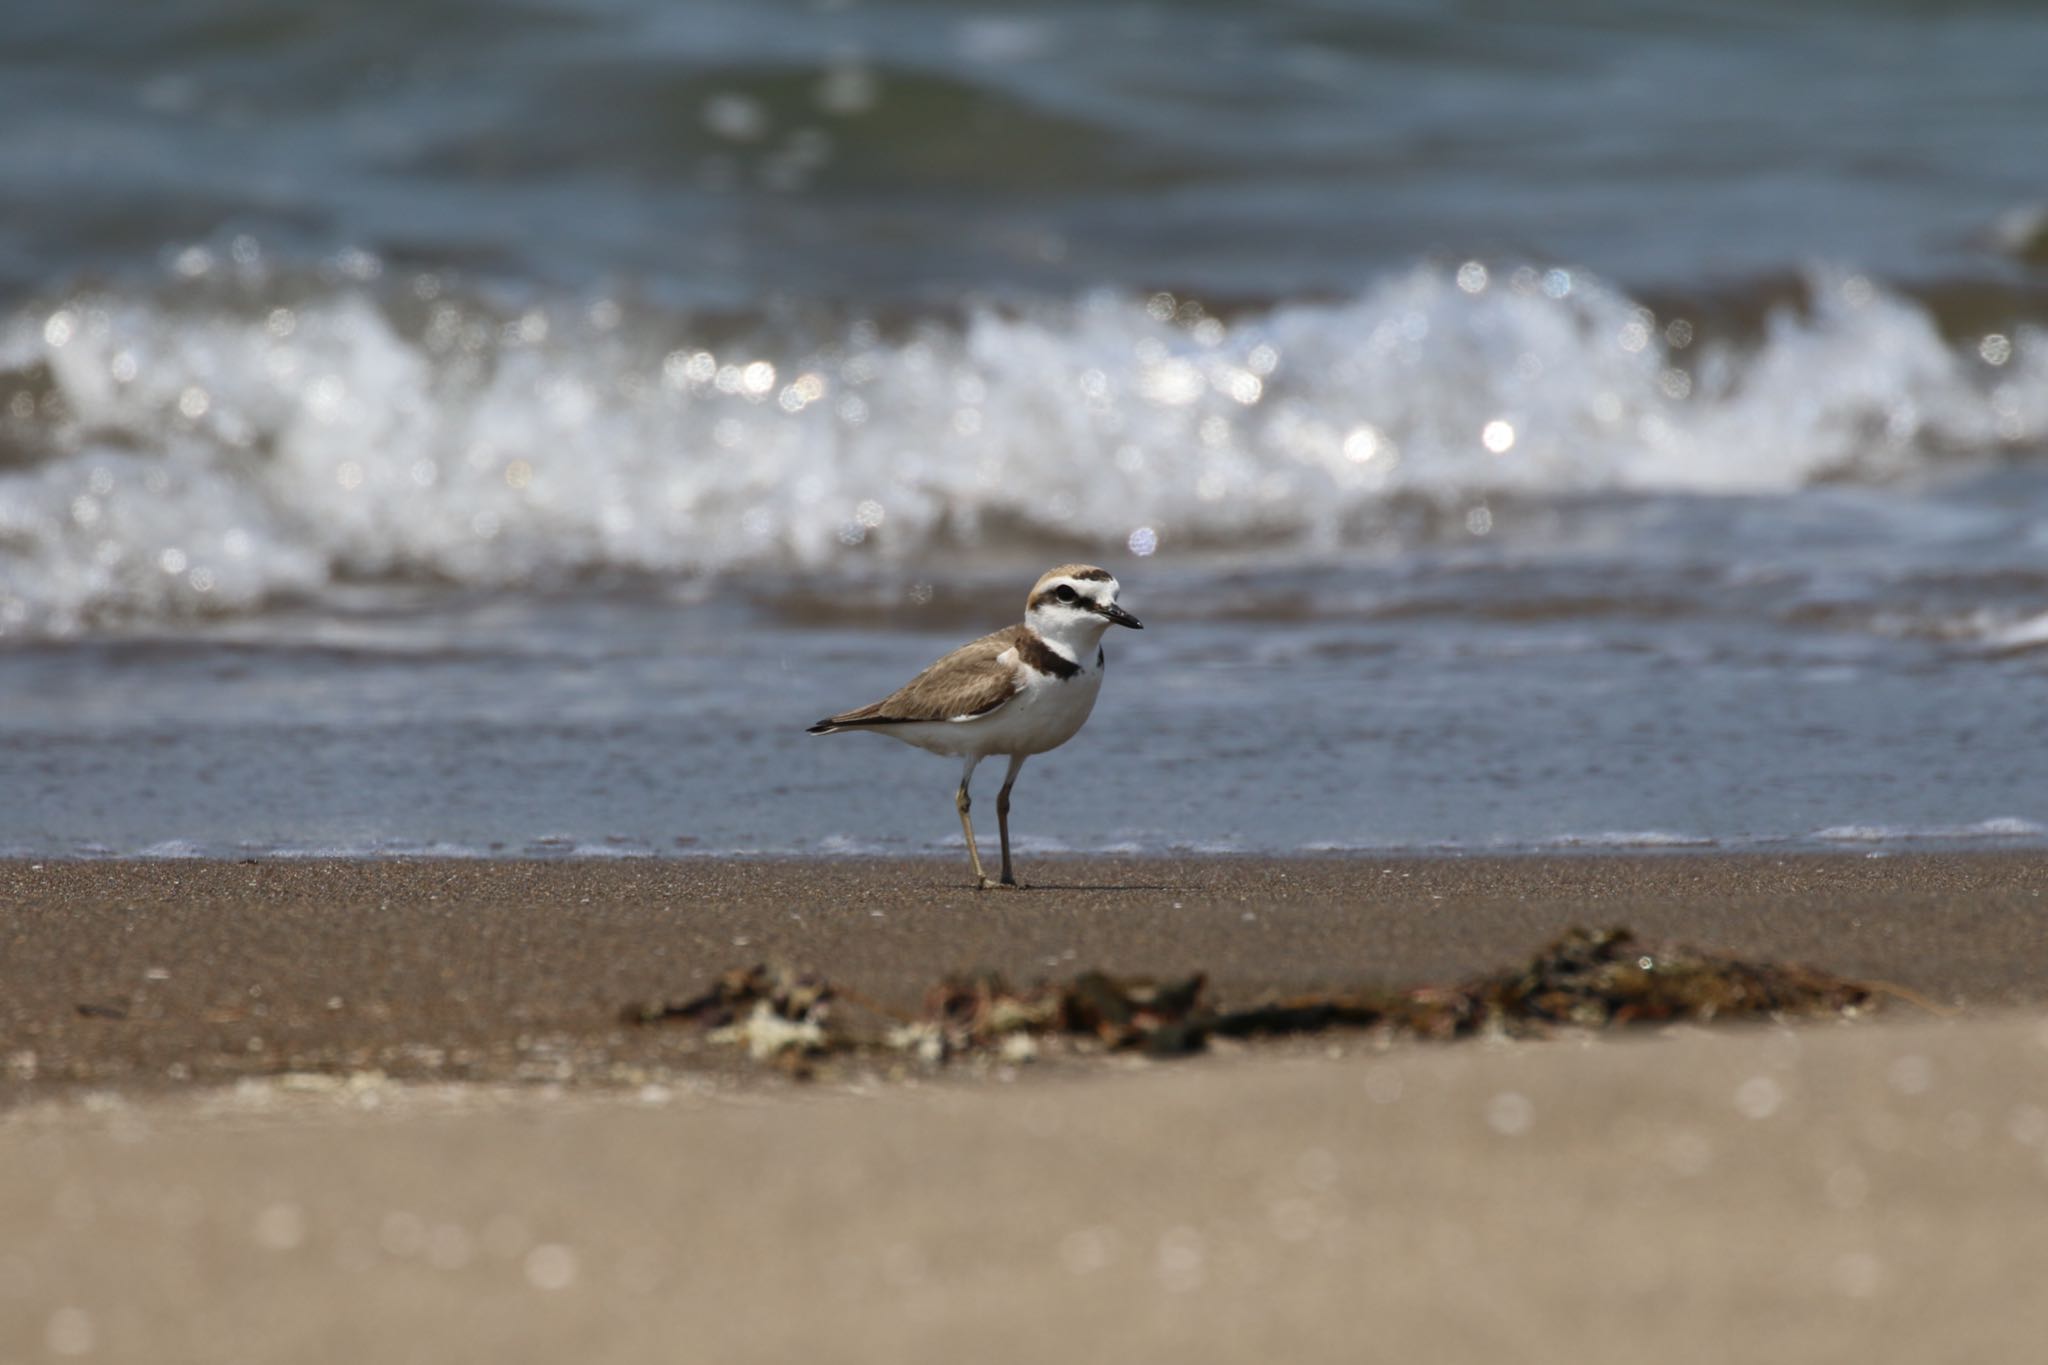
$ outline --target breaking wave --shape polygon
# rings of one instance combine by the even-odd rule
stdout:
[[[1501,509],[1548,498],[1643,492],[1775,495],[1830,481],[1883,482],[2048,445],[2048,333],[2031,327],[1955,341],[1923,305],[1853,275],[1825,273],[1739,338],[1653,311],[1593,277],[1561,270],[1416,267],[1344,302],[1283,304],[1221,317],[1164,295],[969,310],[947,321],[732,322],[649,315],[606,298],[521,308],[458,295],[432,275],[390,281],[369,261],[351,279],[182,281],[153,292],[83,292],[0,318],[0,635],[66,634],[110,622],[243,610],[350,581],[401,579],[496,587],[602,572],[684,576],[764,569],[818,571],[978,546],[1328,554],[1386,535],[1486,535]]]

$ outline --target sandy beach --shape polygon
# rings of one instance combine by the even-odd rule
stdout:
[[[1545,1357],[1667,1359],[2021,1359],[2048,1330],[2036,1289],[2048,1266],[2047,858],[1989,855],[1074,861],[1037,864],[1038,890],[976,896],[949,862],[12,863],[0,867],[0,1014],[6,1069],[0,1088],[0,1358],[182,1361],[555,1360],[1019,1359],[1160,1352],[1184,1360]],[[731,965],[786,960],[904,1006],[944,971],[984,965],[1016,976],[1207,969],[1224,997],[1366,982],[1409,984],[1504,965],[1579,922],[1896,982],[1949,1013],[1897,1002],[1870,1019],[1802,1025],[1670,1028],[1532,1042],[1394,1043],[1341,1034],[1160,1064],[1120,1056],[888,1076],[848,1066],[805,1086],[745,1066],[687,1030],[622,1026],[623,1004],[689,995]]]

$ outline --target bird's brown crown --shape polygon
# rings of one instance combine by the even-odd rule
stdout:
[[[1040,577],[1027,597],[1027,610],[1049,583],[1063,578],[1078,581],[1109,581],[1114,578],[1110,572],[1097,566],[1077,563],[1069,563],[1052,568]]]

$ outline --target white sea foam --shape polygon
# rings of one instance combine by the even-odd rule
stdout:
[[[646,859],[656,856],[652,849],[643,845],[623,845],[608,839],[601,842],[578,843],[568,851],[568,856],[581,859],[623,860]]]
[[[1308,841],[1298,845],[1296,851],[1304,853],[1379,853],[1495,854],[1565,849],[1687,849],[1744,846],[1772,839],[1725,840],[1701,834],[1650,830],[1642,831],[1613,831],[1585,834],[1570,833],[1531,839],[1503,835],[1471,842],[1432,840],[1417,841],[1356,839]]]
[[[959,838],[922,840],[907,848],[900,838],[875,839],[835,832],[812,840],[770,844],[713,841],[681,847],[661,847],[612,839],[483,846],[450,841],[423,843],[378,838],[307,843],[258,844],[170,839],[132,846],[77,844],[54,856],[92,860],[116,858],[159,859],[445,859],[486,860],[537,856],[570,859],[693,861],[706,859],[935,857],[946,860],[965,856]],[[1985,842],[2037,847],[2048,841],[2048,824],[2016,817],[1999,817],[1962,825],[1842,824],[1804,834],[1762,833],[1729,838],[1646,830],[1522,839],[1503,835],[1466,841],[1353,838],[1313,840],[1294,845],[1291,852],[1310,855],[1479,856],[1560,851],[1744,850],[1845,845],[1881,850],[1931,842]],[[1099,842],[1019,835],[1012,847],[1019,859],[1133,856],[1228,856],[1290,851],[1285,847],[1233,839],[1186,841],[1156,833]],[[44,856],[51,851],[18,845],[0,856]]]
[[[2048,612],[2013,621],[1980,621],[1974,618],[1965,623],[1965,631],[1978,635],[1984,648],[1995,653],[2017,653],[2048,647]]]
[[[1585,834],[1564,834],[1542,841],[1543,846],[1565,848],[1600,848],[1633,849],[1714,847],[1720,842],[1709,836],[1658,830],[1608,831]]]
[[[181,839],[170,839],[157,842],[138,851],[137,856],[144,859],[192,859],[204,857],[207,851],[204,846],[193,841]]]
[[[1884,844],[1921,841],[1960,841],[1994,839],[2035,839],[2048,833],[2048,825],[2017,817],[1996,817],[1966,825],[1916,826],[1849,824],[1828,827],[1815,831],[1811,837],[1816,840],[1833,843],[1863,843]]]
[[[378,859],[447,859],[480,860],[506,854],[465,844],[444,841],[424,842],[405,840],[374,839],[363,842],[333,842],[305,845],[292,844],[271,846],[243,843],[231,850],[233,856],[302,860],[363,858]],[[230,851],[200,846],[200,857],[230,857]]]
[[[821,837],[809,852],[818,855],[838,857],[879,857],[901,852],[901,849],[892,849],[880,841],[860,838],[845,833],[832,833]]]
[[[1193,327],[1140,300],[1110,296],[922,326],[893,341],[858,323],[810,345],[696,343],[683,322],[562,308],[510,316],[444,301],[404,327],[371,295],[344,290],[277,307],[207,306],[128,294],[85,295],[0,319],[0,371],[32,395],[22,457],[0,474],[0,634],[71,632],[105,620],[239,609],[350,579],[396,576],[491,586],[595,569],[679,574],[907,556],[991,537],[1123,547],[1142,529],[1162,553],[1205,547],[1329,550],[1384,529],[1389,508],[1420,500],[1446,508],[1457,534],[1488,534],[1491,499],[1638,490],[1771,494],[1829,479],[1887,480],[1953,454],[1987,454],[2048,441],[2048,338],[2021,328],[1999,365],[1943,339],[1925,310],[1853,276],[1815,279],[1810,309],[1774,316],[1757,344],[1668,346],[1660,322],[1628,297],[1580,274],[1500,271],[1476,294],[1433,267],[1390,278],[1348,303],[1292,305]]]

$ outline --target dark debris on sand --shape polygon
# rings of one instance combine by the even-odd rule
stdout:
[[[683,1022],[711,1030],[715,1039],[746,1045],[755,1057],[803,1076],[816,1059],[839,1054],[905,1052],[933,1062],[976,1056],[1022,1060],[1053,1040],[1169,1058],[1201,1051],[1211,1039],[1309,1034],[1338,1029],[1377,1030],[1387,1035],[1442,1040],[1484,1033],[1537,1037],[1560,1027],[1600,1028],[1637,1023],[1849,1015],[1873,1004],[1876,988],[1803,966],[1741,960],[1676,945],[1646,945],[1626,928],[1569,931],[1517,968],[1445,986],[1303,995],[1228,1009],[1207,1002],[1203,974],[1160,983],[1094,972],[1018,990],[994,973],[948,978],[932,988],[919,1015],[905,1018],[811,975],[757,967],[727,973],[712,990],[683,1004],[629,1007],[629,1023]]]

